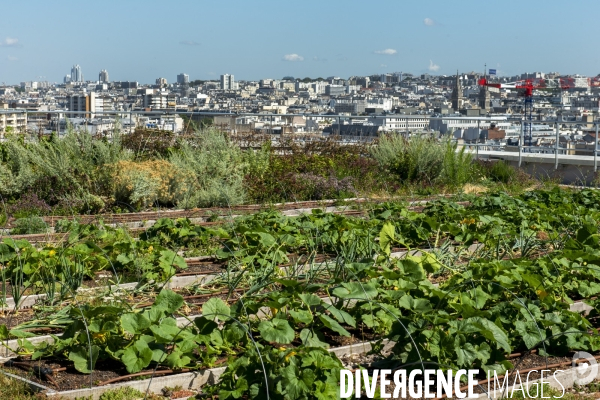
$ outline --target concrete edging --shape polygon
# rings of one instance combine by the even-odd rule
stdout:
[[[0,374],[25,382],[31,389],[37,392],[43,392],[50,398],[56,397],[65,400],[77,400],[75,399],[91,396],[92,400],[98,400],[103,393],[109,390],[127,386],[131,387],[145,393],[147,391],[159,394],[164,387],[170,387],[179,386],[183,389],[196,390],[207,384],[216,384],[227,367],[221,367],[205,370],[151,378],[140,380],[136,380],[83,389],[79,389],[66,391],[57,391],[17,375],[11,374],[0,370]],[[363,354],[371,350],[372,347],[371,342],[361,342],[356,344],[328,349],[328,351],[339,357],[344,355]]]

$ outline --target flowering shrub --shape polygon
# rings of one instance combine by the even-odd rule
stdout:
[[[188,182],[194,179],[190,172],[176,167],[167,160],[150,160],[141,162],[121,161],[115,165],[114,186],[115,199],[124,202],[136,208],[143,208],[158,202],[165,205],[171,205],[177,203],[186,193],[185,186],[180,182]]]

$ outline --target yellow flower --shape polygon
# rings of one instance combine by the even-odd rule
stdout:
[[[151,253],[153,250],[153,246],[149,246],[148,248],[148,252]]]
[[[93,333],[92,336],[93,339],[96,340],[97,340],[103,343],[106,342],[106,333]]]
[[[395,291],[399,290],[399,289],[396,285],[394,288]]]
[[[56,252],[55,250],[50,250],[49,252],[49,256],[51,257],[55,256]]]
[[[291,357],[297,354],[297,353],[293,351],[291,352],[285,356],[285,361],[288,362]]]
[[[583,266],[587,266],[587,262],[583,262]]]
[[[282,346],[282,347],[279,348],[280,351],[286,351],[287,349],[287,348]]]

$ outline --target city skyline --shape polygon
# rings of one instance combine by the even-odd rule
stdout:
[[[157,77],[168,76],[172,82],[182,70],[193,80],[218,80],[224,72],[234,74],[237,80],[258,80],[264,78],[368,75],[396,71],[453,75],[457,71],[483,70],[484,63],[498,70],[498,75],[514,75],[527,71],[558,71],[565,74],[598,75],[600,58],[582,38],[594,37],[594,15],[599,6],[593,1],[580,1],[575,16],[556,21],[555,15],[562,15],[565,3],[556,1],[528,2],[507,1],[500,4],[484,4],[469,0],[457,4],[440,1],[424,1],[417,4],[383,0],[370,3],[366,11],[358,1],[304,2],[300,8],[294,3],[258,0],[251,3],[234,0],[222,2],[171,2],[168,7],[155,1],[134,1],[125,3],[108,0],[100,8],[90,3],[66,1],[47,3],[35,0],[25,3],[11,3],[11,14],[27,15],[27,23],[18,18],[6,19],[0,28],[0,81],[9,84],[33,80],[62,81],[69,65],[78,64],[87,76],[96,76],[100,70],[110,71],[112,81],[154,82]],[[92,29],[81,35],[74,35],[75,27],[89,19],[104,29]],[[69,13],[74,4],[78,4],[78,14]],[[166,30],[159,27],[171,24],[176,28]],[[151,29],[156,20],[164,22]]]

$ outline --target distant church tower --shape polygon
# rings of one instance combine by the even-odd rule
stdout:
[[[460,82],[458,70],[457,71],[455,85],[451,95],[452,105],[452,107],[454,111],[458,111],[463,105],[463,92],[461,82]]]
[[[487,86],[483,85],[480,89],[480,91],[478,97],[479,107],[484,110],[489,111],[491,102],[490,97],[490,93]]]
[[[489,111],[491,107],[490,93],[487,85],[482,85],[478,96],[478,101],[480,109],[487,111]],[[484,68],[484,77],[487,78],[487,64]]]

